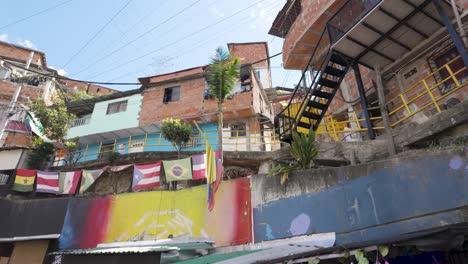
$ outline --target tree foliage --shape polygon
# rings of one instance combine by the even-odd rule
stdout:
[[[188,124],[178,119],[167,118],[162,121],[161,126],[161,130],[163,137],[167,140],[171,142],[171,143],[178,153],[178,156],[180,156],[180,151],[186,146],[190,139],[192,132],[192,127]]]
[[[222,139],[223,117],[222,109],[225,98],[230,94],[231,94],[239,78],[240,72],[240,59],[238,58],[232,59],[228,51],[220,47],[216,49],[215,55],[211,59],[210,64],[207,68],[206,72],[207,76],[207,84],[208,82],[210,96],[216,98],[218,105],[218,150],[220,150],[222,160]]]
[[[219,103],[223,103],[226,97],[231,94],[239,78],[240,72],[240,68],[239,66],[240,62],[239,58],[232,59],[228,51],[221,47],[216,49],[215,55],[211,59],[210,63],[206,70],[210,96],[213,96]]]
[[[281,184],[284,184],[288,178],[290,172],[297,170],[303,169],[307,169],[311,168],[313,159],[318,154],[317,150],[314,145],[315,137],[315,133],[311,130],[309,134],[297,133],[298,132],[293,133],[293,136],[290,148],[290,152],[294,158],[294,162],[289,164],[279,164],[270,171],[269,176],[273,176],[278,174],[282,174],[281,179]]]
[[[74,90],[74,91],[67,93],[67,98],[71,101],[77,101],[89,99],[93,98],[94,96],[87,93],[83,90]]]
[[[37,137],[35,137],[32,142],[31,151],[29,151],[28,160],[28,166],[32,168],[41,168],[44,164],[45,162],[49,162],[51,156],[54,152],[54,148],[53,144],[46,142],[44,142],[41,138]]]
[[[33,112],[35,116],[41,123],[43,125],[45,134],[49,139],[57,141],[61,143],[65,143],[68,130],[71,123],[76,117],[74,114],[68,112],[65,101],[61,98],[59,94],[57,94],[52,97],[52,106],[47,106],[44,101],[40,99],[34,102],[30,105]]]

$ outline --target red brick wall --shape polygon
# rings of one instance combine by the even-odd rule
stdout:
[[[25,62],[27,61],[32,50],[8,44],[9,43],[0,42],[0,55],[1,57],[13,59]],[[41,66],[46,66],[45,56],[43,52],[34,51],[35,53],[33,57],[32,64],[38,65]]]
[[[70,80],[63,80],[62,82],[71,92],[76,86],[76,89],[83,91],[88,91],[89,96],[90,95],[104,95],[116,92],[118,92],[119,91],[113,89],[93,84],[89,84],[81,82]]]
[[[232,58],[240,58],[241,64],[245,64],[252,63],[257,61],[262,60],[268,57],[267,44],[262,42],[263,43],[238,43],[240,44],[234,43],[228,44],[229,51]],[[263,61],[254,65],[257,67],[268,67],[268,61]]]
[[[7,146],[13,147],[11,146],[24,147],[29,147],[31,143],[32,139],[30,134],[21,133],[13,132],[8,132],[7,136],[4,143],[5,148]]]
[[[23,85],[19,98],[20,103],[21,101],[26,102],[28,97],[33,101],[39,99],[37,98],[42,98],[43,88],[40,86],[36,87],[36,86]],[[19,84],[6,81],[0,81],[0,100],[11,100]]]

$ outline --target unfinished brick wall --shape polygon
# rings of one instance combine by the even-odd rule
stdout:
[[[45,89],[41,86],[37,86],[23,85],[20,95],[18,100],[21,102],[27,102],[27,98],[28,98],[33,101],[41,98],[42,97],[43,89]],[[12,99],[19,84],[17,83],[10,82],[6,81],[0,81],[0,100],[6,100],[8,101]]]
[[[240,58],[241,64],[247,64],[262,60],[269,56],[268,52],[267,43],[265,42],[260,42],[256,43],[228,43],[228,47],[232,58]],[[260,67],[268,67],[268,61],[263,61],[254,65]]]
[[[31,134],[22,133],[16,132],[7,132],[7,135],[3,146],[8,147],[29,147],[32,142],[32,138]]]
[[[29,56],[32,51],[35,53],[31,62],[33,64],[39,66],[47,66],[45,56],[46,55],[42,52],[33,50],[15,45],[8,43],[0,41],[0,57],[12,59],[23,62],[25,62],[28,60]]]
[[[82,91],[86,91],[89,95],[104,95],[118,92],[120,91],[116,90],[98,85],[85,83],[71,80],[62,80],[61,83],[62,83],[72,92],[75,88]]]

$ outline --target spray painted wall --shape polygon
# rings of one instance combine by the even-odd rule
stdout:
[[[303,172],[287,184],[298,185],[294,192],[293,186],[286,192],[263,180],[262,184],[256,183],[257,176],[253,177],[252,189],[254,225],[255,242],[277,239],[300,235],[327,232],[337,232],[337,245],[349,243],[387,238],[424,229],[463,222],[463,215],[454,211],[468,204],[468,150],[464,151],[448,152],[440,154],[426,154],[416,157],[408,157],[367,164],[323,170],[314,170]],[[269,197],[277,201],[265,202],[264,197]],[[293,197],[282,198],[283,193]]]
[[[214,240],[217,246],[244,244],[252,241],[251,226],[250,183],[248,178],[222,182],[216,195],[215,208],[211,212],[207,210],[207,192],[204,186],[176,191],[166,191],[133,193],[108,196],[100,198],[83,198],[70,201],[64,225],[59,241],[60,248],[64,249],[77,248],[94,248],[100,243],[162,239],[188,234],[192,238],[210,238]]]

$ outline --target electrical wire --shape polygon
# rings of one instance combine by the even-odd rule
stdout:
[[[139,60],[152,54],[165,48],[169,47],[178,43],[201,32],[206,30],[207,29],[217,25],[222,22],[228,19],[233,17],[238,14],[266,0],[259,0],[248,6],[247,7],[240,10],[212,24],[206,26],[202,28],[172,42],[166,45],[151,51],[140,56],[132,59],[126,62],[120,64],[107,70],[93,75],[88,78],[94,78],[115,70],[135,61]]]
[[[33,17],[37,16],[46,12],[55,9],[72,1],[74,0],[67,0],[55,5],[45,9],[33,14],[27,16],[19,19],[8,24],[1,26],[0,25],[0,30],[2,30],[7,27],[11,26],[29,19]]]
[[[67,77],[54,74],[53,75],[49,74],[45,74],[31,69],[28,69],[24,67],[4,61],[5,64],[13,66],[24,70],[30,72],[43,76],[51,78],[61,79],[64,80],[68,80],[85,83],[91,84],[112,85],[142,85],[141,83],[117,82],[104,82],[92,81],[75,79]],[[252,63],[242,65],[240,68],[249,67],[253,65],[270,59],[278,56],[282,54],[282,52],[278,53],[263,59],[256,61]],[[5,60],[2,56],[0,59]],[[150,84],[152,83],[148,83],[148,85]]]
[[[206,43],[210,42],[215,39],[228,33],[241,29],[243,28],[239,26],[252,21],[250,14],[244,20],[239,23],[235,23],[229,27],[214,36],[210,38],[200,42],[196,46],[192,46],[188,49],[181,49],[182,51],[175,54],[171,57],[164,61],[166,62],[171,61],[178,58],[183,55],[191,52],[197,49],[197,48],[205,46]],[[111,82],[119,79],[136,73],[142,71],[148,67],[152,67],[153,63],[148,64],[135,70],[130,71],[113,78],[107,82]],[[267,11],[272,11],[279,5],[277,4],[268,9]],[[272,66],[268,68],[284,68],[281,66]],[[269,67],[257,67],[256,69],[267,68]]]
[[[101,61],[102,61],[109,57],[128,46],[131,44],[144,37],[151,32],[157,28],[158,28],[174,18],[186,11],[190,8],[202,0],[196,0],[196,1],[187,6],[175,14],[171,16],[162,22],[146,31],[135,38],[116,49],[92,62],[82,69],[78,71],[75,75],[80,74],[80,73],[85,71],[85,70],[89,69],[90,66],[95,65]]]
[[[125,5],[118,10],[99,30],[79,49],[76,53],[72,55],[70,59],[63,65],[63,69],[64,68],[73,61],[73,59],[83,51],[95,38],[99,36],[102,31],[122,12],[133,0],[128,0]]]

